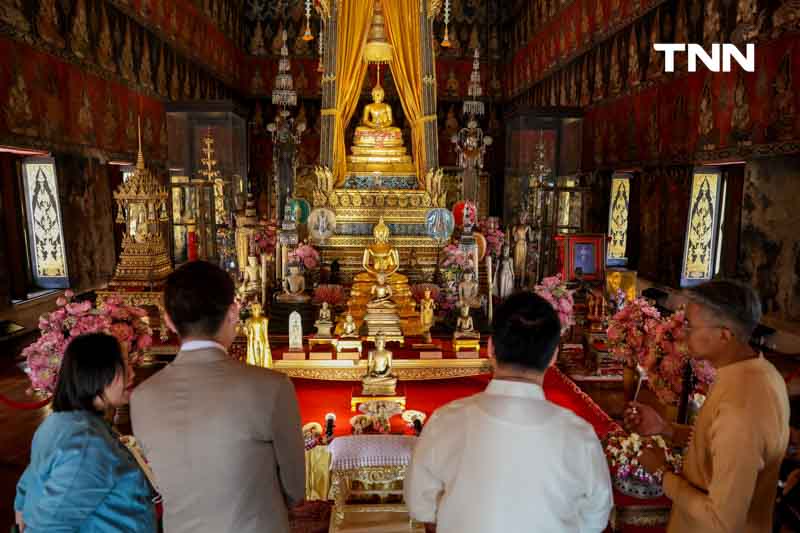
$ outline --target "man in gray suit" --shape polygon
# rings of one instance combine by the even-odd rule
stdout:
[[[172,273],[167,280],[165,290],[166,324],[181,338],[181,347],[175,361],[133,390],[131,402],[133,432],[144,448],[164,500],[164,528],[166,533],[289,532],[288,508],[303,500],[305,487],[304,448],[298,406],[293,385],[287,376],[266,369],[245,365],[228,358],[227,351],[234,338],[240,307],[234,300],[234,285],[228,274],[210,263],[195,261],[187,264]]]

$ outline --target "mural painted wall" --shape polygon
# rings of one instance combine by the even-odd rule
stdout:
[[[800,157],[795,155],[748,163],[745,178],[739,262],[743,278],[751,281],[760,293],[765,312],[783,320],[800,321],[800,240],[796,231],[800,224],[800,213],[797,208],[797,200],[800,196]]]

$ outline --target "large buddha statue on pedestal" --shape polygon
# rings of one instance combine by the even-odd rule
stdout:
[[[389,229],[382,217],[373,229],[374,242],[365,249],[362,258],[363,271],[355,276],[348,305],[353,318],[358,322],[366,321],[370,330],[369,323],[373,322],[372,333],[367,334],[372,336],[379,325],[389,341],[399,334],[398,325],[406,335],[415,334],[419,326],[419,322],[407,277],[399,273],[399,251],[389,244]]]
[[[367,104],[364,108],[360,125],[356,128],[353,139],[352,154],[347,156],[348,168],[351,172],[372,172],[376,171],[389,172],[411,173],[415,171],[412,161],[405,148],[401,129],[393,125],[393,119],[391,106],[384,102],[385,93],[379,81],[372,90],[372,103]]]

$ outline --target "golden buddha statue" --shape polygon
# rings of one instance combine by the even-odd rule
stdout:
[[[435,315],[436,303],[431,296],[431,292],[429,288],[424,291],[424,297],[420,302],[420,320],[424,334],[426,343],[431,343],[431,338],[430,330],[435,322]]]
[[[348,169],[355,172],[362,171],[372,171],[415,172],[412,161],[405,148],[401,129],[393,125],[393,118],[391,106],[384,102],[385,93],[379,81],[372,90],[372,102],[364,107],[360,125],[356,128],[353,140],[352,155],[347,156]]]
[[[252,313],[250,318],[246,319],[245,330],[247,338],[247,353],[246,362],[251,365],[269,368],[272,366],[272,360],[268,337],[268,318],[262,314],[262,306],[258,303],[253,303],[250,308]]]
[[[364,271],[355,276],[348,305],[351,314],[359,324],[369,315],[368,325],[373,322],[373,333],[379,321],[388,340],[402,340],[391,338],[399,336],[400,324],[404,333],[411,334],[411,329],[419,329],[418,315],[407,277],[398,272],[400,264],[398,250],[389,244],[389,229],[382,217],[373,229],[374,242],[364,250],[362,261]],[[373,321],[378,315],[382,315],[377,322]]]

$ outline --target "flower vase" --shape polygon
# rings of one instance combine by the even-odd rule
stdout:
[[[626,403],[633,401],[636,391],[638,381],[637,370],[626,365],[623,370],[623,382],[624,398]]]

